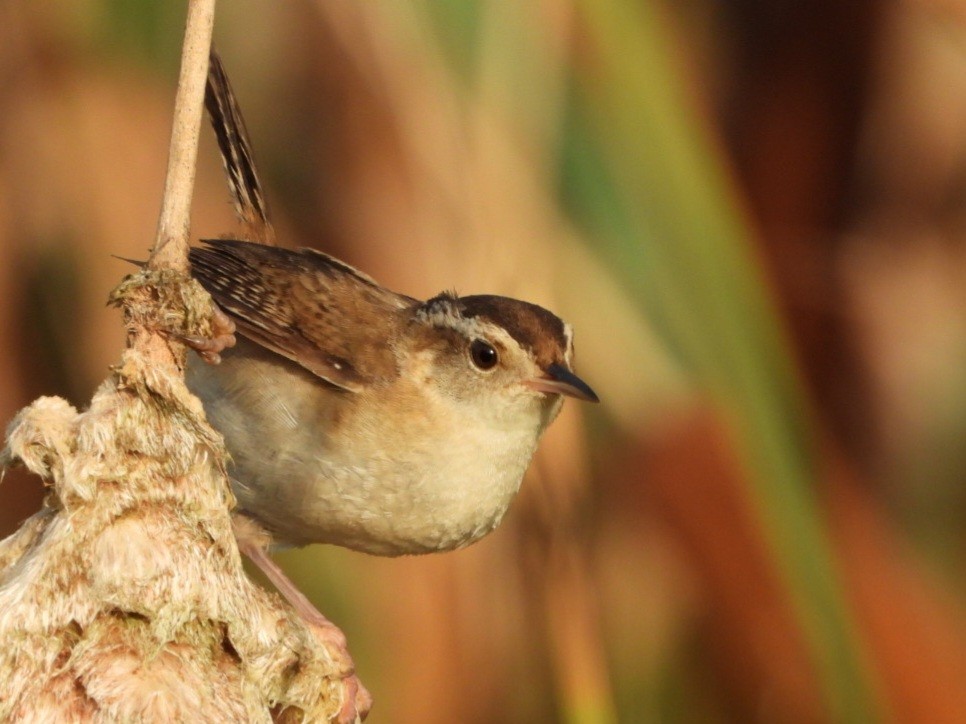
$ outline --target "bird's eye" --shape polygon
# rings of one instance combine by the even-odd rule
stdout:
[[[470,350],[470,354],[473,364],[478,368],[482,370],[489,370],[496,366],[498,362],[498,354],[495,348],[487,342],[480,339],[476,339],[471,343]]]

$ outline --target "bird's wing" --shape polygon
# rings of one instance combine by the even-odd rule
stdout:
[[[216,239],[203,241],[205,246],[190,249],[192,274],[212,296],[214,300],[235,322],[241,335],[293,361],[332,384],[349,391],[358,391],[368,384],[393,378],[398,373],[392,342],[417,301],[385,289],[357,270],[323,253],[308,249],[292,250],[237,240]]]

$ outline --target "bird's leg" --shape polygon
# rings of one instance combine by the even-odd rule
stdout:
[[[247,517],[236,515],[233,519],[233,526],[240,552],[259,568],[280,593],[293,607],[301,618],[342,664],[345,672],[343,679],[344,693],[344,703],[336,721],[340,724],[349,724],[366,717],[372,702],[371,696],[355,674],[354,664],[347,647],[347,640],[344,633],[317,609],[267,553],[268,537],[260,527]]]
[[[211,322],[212,332],[210,337],[177,335],[178,339],[191,349],[195,350],[204,361],[210,364],[220,364],[220,352],[227,348],[233,347],[236,343],[235,333],[236,329],[235,323],[212,300],[212,318]]]

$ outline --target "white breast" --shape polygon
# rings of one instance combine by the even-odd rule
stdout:
[[[314,539],[382,555],[412,554],[452,549],[468,545],[493,530],[502,519],[518,489],[537,445],[539,422],[504,430],[466,420],[458,425],[440,422],[454,417],[433,409],[430,401],[419,424],[402,429],[389,425],[378,405],[366,405],[366,412],[357,416],[351,429],[344,437],[356,442],[317,448],[315,474],[295,515],[300,530],[313,529]]]

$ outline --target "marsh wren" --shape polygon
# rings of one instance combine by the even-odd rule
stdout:
[[[440,294],[425,302],[391,291],[348,265],[318,251],[277,248],[241,116],[218,58],[213,54],[206,101],[225,164],[235,205],[250,240],[213,239],[190,251],[192,273],[238,330],[238,346],[224,350],[219,365],[190,358],[187,371],[188,386],[201,398],[211,424],[222,433],[232,458],[231,478],[241,511],[267,532],[261,543],[331,543],[369,553],[390,556],[449,550],[468,545],[495,529],[518,490],[541,434],[559,412],[564,396],[597,403],[595,392],[574,374],[572,329],[554,314],[534,304],[499,296]],[[309,619],[318,614],[258,546],[239,536],[240,546]],[[220,351],[202,339],[193,343],[211,359]]]
[[[206,98],[238,211],[246,227],[263,243],[228,239],[210,240],[190,252],[192,273],[236,326],[241,338],[218,365],[190,361],[187,377],[232,456],[232,480],[240,508],[262,525],[275,541],[289,544],[332,543],[369,553],[392,556],[455,549],[476,541],[499,524],[520,484],[543,431],[559,412],[564,396],[595,402],[598,397],[573,371],[573,338],[570,326],[538,305],[500,296],[440,294],[425,302],[391,291],[345,263],[312,249],[290,250],[266,244],[274,238],[243,123],[222,66],[214,55]]]
[[[291,251],[243,241],[217,240],[191,251],[192,272],[237,326],[241,339],[218,365],[190,364],[188,384],[203,400],[210,421],[224,436],[233,460],[232,476],[239,505],[279,540],[293,544],[332,543],[378,555],[423,553],[464,547],[497,526],[517,490],[542,432],[560,410],[563,395],[596,402],[596,395],[571,371],[573,350],[570,327],[539,306],[503,297],[439,295],[424,302],[392,292],[335,259],[311,250]]]

